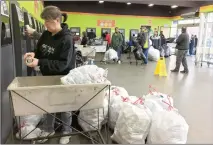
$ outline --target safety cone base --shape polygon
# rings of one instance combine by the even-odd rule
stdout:
[[[157,75],[166,77],[167,75],[167,71],[166,66],[165,59],[166,58],[162,57],[158,60],[155,70],[154,75]]]

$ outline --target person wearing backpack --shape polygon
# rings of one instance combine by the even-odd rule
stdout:
[[[117,50],[118,60],[118,64],[122,63],[121,62],[122,47],[123,41],[122,36],[119,32],[119,31],[118,27],[115,28],[115,32],[112,36],[111,43],[111,45],[116,52]]]

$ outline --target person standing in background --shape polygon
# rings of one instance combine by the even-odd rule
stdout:
[[[187,73],[189,72],[186,58],[188,52],[189,46],[189,36],[186,31],[186,29],[184,26],[182,29],[182,34],[180,34],[176,41],[177,45],[176,44],[176,49],[178,49],[178,50],[176,58],[176,66],[174,70],[171,70],[171,72],[179,72],[180,66],[181,64],[181,62],[184,68],[184,70],[180,72],[183,73]]]
[[[105,41],[107,41],[107,49],[108,49],[111,43],[111,37],[109,33],[108,32],[107,30],[105,33]]]
[[[196,54],[196,53],[198,41],[197,35],[195,35],[195,47],[194,45],[195,49],[195,56]]]
[[[83,46],[87,45],[88,41],[87,33],[85,31],[83,32],[82,33],[82,38],[81,45],[85,45]]]
[[[117,26],[115,29],[115,32],[112,37],[111,45],[116,52],[117,50],[118,58],[118,64],[122,63],[121,62],[122,47],[123,41],[122,36],[119,32],[119,30]]]
[[[138,41],[138,42],[141,47],[143,51],[143,55],[144,54],[146,58],[144,63],[147,64],[148,62],[148,43],[146,30],[148,30],[144,27],[141,27],[140,30],[141,30],[139,34],[138,35],[138,39],[137,37]]]
[[[159,49],[159,44],[160,36],[158,36],[158,32],[156,31],[155,31],[153,36],[150,37],[151,41],[152,41],[152,45],[155,49]]]
[[[160,35],[159,33],[160,39],[160,46],[162,46],[163,47],[166,43],[166,39],[163,33],[163,31],[160,31]]]
[[[89,33],[88,31],[87,37],[88,35],[89,40],[92,39],[96,38],[96,35],[94,31],[93,30],[92,28]]]
[[[195,44],[195,40],[194,35],[191,35],[191,37],[189,47],[189,55],[192,56],[193,54],[193,52]]]

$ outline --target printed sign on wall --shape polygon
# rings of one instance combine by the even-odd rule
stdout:
[[[115,20],[98,20],[97,22],[97,26],[104,27],[115,27]]]

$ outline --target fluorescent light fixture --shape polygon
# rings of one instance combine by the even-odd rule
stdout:
[[[127,5],[131,5],[130,1],[129,3],[128,1]]]
[[[99,1],[99,3],[104,3],[104,1]]]
[[[155,5],[154,4],[150,4],[147,6],[151,7]]]
[[[179,7],[176,5],[172,5],[171,8],[174,8],[172,9]]]

